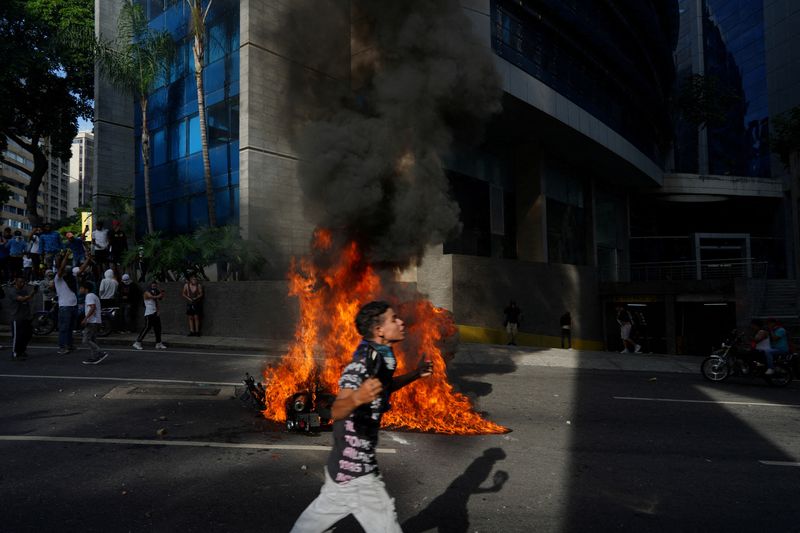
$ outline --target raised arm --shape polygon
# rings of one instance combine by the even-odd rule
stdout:
[[[422,377],[430,376],[433,372],[433,365],[431,361],[427,361],[424,355],[416,370],[402,375],[394,377],[391,387],[390,392],[393,392],[413,382]]]

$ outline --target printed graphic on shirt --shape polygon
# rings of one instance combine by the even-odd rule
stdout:
[[[334,481],[344,483],[357,477],[378,472],[375,453],[382,414],[388,410],[389,387],[396,364],[396,360],[390,349],[384,349],[380,352],[368,343],[362,342],[356,350],[352,361],[344,368],[339,384],[341,389],[357,390],[366,379],[371,376],[378,377],[384,385],[384,392],[368,405],[362,405],[351,413],[346,419],[335,422],[333,427],[334,443],[328,463],[328,471]]]

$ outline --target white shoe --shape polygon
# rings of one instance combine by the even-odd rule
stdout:
[[[167,348],[167,346],[162,343],[157,343],[155,346],[156,349],[166,350]]]
[[[770,368],[766,370],[764,375],[770,376],[768,375],[774,375],[775,373],[774,369]]]
[[[136,349],[139,350],[143,350],[143,347],[141,343],[139,342],[134,342],[132,346]]]
[[[619,353],[623,354],[630,353],[628,349],[626,348],[619,352]]]
[[[641,351],[641,346],[637,344],[635,347],[635,353],[640,353]]]

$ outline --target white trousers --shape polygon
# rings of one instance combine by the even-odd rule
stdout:
[[[346,483],[336,483],[330,477],[325,467],[325,482],[318,497],[305,509],[292,528],[291,533],[322,533],[346,516],[352,514],[367,533],[403,533],[398,523],[394,505],[394,499],[389,496],[380,475],[370,474],[356,478]]]

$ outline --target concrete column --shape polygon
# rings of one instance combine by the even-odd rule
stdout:
[[[546,203],[543,179],[541,149],[535,145],[523,145],[518,147],[515,157],[515,165],[514,172],[516,196],[517,242],[517,255],[519,260],[538,262],[548,262],[547,249]]]
[[[135,144],[133,95],[115,89],[96,69],[95,74],[95,97],[94,126],[95,150],[92,173],[92,203],[95,213],[110,210],[112,198],[121,196],[130,197],[134,194]],[[117,18],[125,0],[105,0],[95,2],[95,33],[107,39],[112,39],[116,36]]]
[[[595,207],[595,178],[592,177],[588,179],[584,189],[584,203],[586,215],[585,222],[586,246],[586,251],[587,265],[592,266],[597,266],[598,262],[597,257],[596,234]]]
[[[677,351],[677,345],[676,341],[677,329],[675,307],[675,295],[666,295],[664,300],[665,308],[665,332],[667,351],[670,354],[675,354]]]

